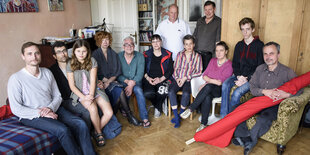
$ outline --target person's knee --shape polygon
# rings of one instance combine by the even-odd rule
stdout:
[[[70,135],[71,134],[70,130],[67,126],[63,125],[65,126],[61,126],[57,127],[57,134],[59,138]]]
[[[144,96],[147,98],[154,98],[155,97],[155,93],[150,91],[146,91],[148,92],[144,92]]]
[[[98,110],[97,105],[96,103],[92,103],[88,108],[89,113],[92,114],[97,113]]]

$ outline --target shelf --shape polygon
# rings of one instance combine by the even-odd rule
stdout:
[[[140,46],[151,46],[151,42],[140,42]]]
[[[152,17],[139,17],[139,20],[152,20],[154,18]]]

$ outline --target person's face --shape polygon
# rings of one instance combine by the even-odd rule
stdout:
[[[195,45],[191,39],[187,40],[185,40],[184,43],[184,47],[186,51],[188,51],[192,52],[194,48]]]
[[[109,38],[104,38],[102,39],[101,48],[107,49],[110,45],[110,41]]]
[[[170,8],[168,12],[169,20],[169,21],[174,23],[177,19],[178,17],[178,11],[177,7],[173,6],[171,7]]]
[[[60,62],[64,63],[67,62],[68,56],[67,50],[65,46],[61,46],[63,47],[56,47],[54,48],[55,52],[56,53],[52,56],[58,61],[56,62]]]
[[[85,46],[81,46],[83,47],[77,48],[75,49],[74,53],[76,57],[79,62],[84,62],[84,61],[87,56],[87,52],[88,54],[87,48]]]
[[[218,59],[222,59],[226,58],[227,52],[229,51],[225,50],[225,47],[220,45],[219,45],[217,46],[216,47],[216,58]]]
[[[39,50],[36,46],[31,46],[24,49],[24,54],[22,54],[22,58],[25,62],[27,66],[38,66],[40,64],[41,60],[41,54]]]
[[[263,52],[264,60],[265,62],[268,66],[273,65],[278,63],[278,60],[280,55],[277,50],[276,47],[277,46],[271,45],[269,46],[264,47]]]
[[[128,39],[124,41],[123,47],[126,54],[132,54],[134,52],[134,48],[135,46],[133,42],[129,39]]]
[[[214,9],[212,5],[208,5],[204,7],[204,12],[207,19],[211,19],[214,17],[215,11],[215,7]]]
[[[152,46],[154,50],[160,50],[161,49],[161,45],[162,41],[158,39],[154,39],[153,41],[152,39]]]
[[[244,39],[247,39],[251,37],[253,32],[256,30],[254,29],[252,29],[250,23],[245,23],[247,24],[241,25],[241,31]]]

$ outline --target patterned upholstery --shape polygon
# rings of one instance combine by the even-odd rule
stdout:
[[[310,86],[309,86],[305,88],[302,94],[298,96],[296,96],[283,100],[280,104],[278,112],[278,117],[276,121],[273,121],[272,125],[269,131],[261,137],[261,138],[265,140],[276,144],[285,145],[296,133],[298,129],[299,123],[301,119],[305,105],[309,102],[310,96]],[[256,116],[254,116],[247,120],[247,125],[250,129],[251,128],[255,125],[256,121]],[[250,93],[248,93],[240,99],[241,103],[242,103],[248,100],[253,97]],[[234,90],[233,88],[232,91]]]

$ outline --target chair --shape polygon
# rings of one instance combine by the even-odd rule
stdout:
[[[168,115],[170,119],[171,117],[171,108],[170,99],[168,99]],[[190,105],[193,101],[194,99],[192,95],[192,93],[190,99]],[[182,97],[183,92],[182,91],[178,91],[177,94],[177,95],[181,95]],[[190,115],[190,120],[192,120],[192,118],[193,114]]]
[[[191,80],[191,90],[193,98],[197,98],[195,97],[198,95],[200,86],[204,84],[206,82],[203,80],[203,76],[201,74],[201,76],[194,78]],[[208,125],[210,125],[216,122],[221,119],[220,117],[215,115],[215,109],[216,103],[221,103],[221,97],[217,97],[219,98],[213,98],[212,103],[212,112],[208,119]]]
[[[278,112],[278,116],[277,120],[273,121],[272,125],[267,133],[264,134],[261,138],[272,143],[277,144],[277,153],[281,155],[284,151],[287,143],[297,132],[299,125],[304,109],[310,98],[310,86],[309,86],[305,88],[302,94],[298,96],[294,96],[286,99],[281,102],[279,106]],[[247,120],[247,125],[250,129],[255,125],[256,121],[256,116],[254,116]],[[250,96],[245,97],[244,95],[241,102],[244,102],[251,98]]]

